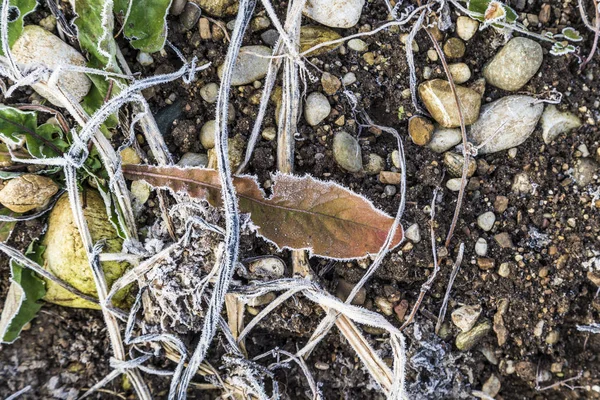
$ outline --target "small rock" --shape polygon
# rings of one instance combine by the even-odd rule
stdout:
[[[396,186],[390,185],[386,185],[384,188],[384,194],[389,197],[390,197],[394,196],[397,192]]]
[[[347,75],[346,73],[342,79],[342,81],[343,85],[347,86],[352,84],[356,82],[357,80],[357,79],[356,75],[352,72],[348,72]]]
[[[533,331],[533,335],[536,337],[541,337],[542,333],[543,335],[543,330],[545,323],[545,321],[544,320],[540,320],[536,325]]]
[[[477,260],[477,264],[480,269],[483,270],[489,270],[494,268],[495,264],[495,260],[490,258],[484,257],[479,257]]]
[[[431,60],[433,62],[437,62],[439,58],[437,51],[434,49],[430,49],[427,51],[427,55],[430,61]]]
[[[261,38],[264,43],[270,46],[274,46],[277,41],[279,37],[279,32],[275,29],[271,29],[266,31],[261,34]]]
[[[400,155],[398,150],[394,150],[391,155],[392,164],[397,168],[401,168],[400,159]]]
[[[266,140],[271,141],[275,139],[277,135],[277,132],[275,128],[273,127],[267,127],[262,131],[261,136]]]
[[[381,183],[391,185],[396,185],[400,184],[401,180],[401,174],[396,172],[386,171],[381,171],[379,175],[379,179]]]
[[[475,326],[474,328],[467,332],[460,333],[456,338],[455,344],[458,349],[462,351],[466,351],[470,350],[483,338],[488,334],[492,327],[490,322],[486,320]]]
[[[557,138],[560,134],[568,132],[573,129],[580,127],[582,123],[580,119],[575,114],[568,112],[562,112],[557,109],[556,106],[551,104],[547,106],[541,117],[542,129],[543,129],[542,136],[547,145]]]
[[[212,35],[211,31],[210,22],[207,18],[200,18],[198,24],[199,32],[201,39],[205,40],[209,40],[212,39]]]
[[[453,37],[449,38],[443,46],[443,50],[446,56],[450,58],[460,58],[464,56],[466,48],[464,42],[458,38]]]
[[[55,29],[57,24],[57,20],[55,16],[51,14],[46,17],[40,20],[39,25],[46,30],[52,33]]]
[[[326,363],[321,361],[318,361],[314,363],[315,367],[316,368],[320,370],[328,370],[329,368],[329,364]]]
[[[480,118],[471,126],[469,133],[470,140],[477,146],[482,145],[479,149],[479,154],[488,154],[518,146],[528,139],[533,132],[542,113],[544,108],[543,104],[528,96],[520,95],[504,97],[482,107]]]
[[[495,241],[496,241],[501,248],[512,248],[514,247],[510,236],[507,232],[503,232],[494,236]]]
[[[446,187],[450,190],[456,192],[457,192],[460,190],[461,184],[461,178],[451,178],[453,179],[449,179],[446,183]]]
[[[475,34],[479,28],[479,22],[467,16],[459,16],[457,20],[456,27],[456,33],[462,40],[467,41],[471,39]]]
[[[462,142],[462,135],[460,129],[450,128],[437,128],[433,133],[431,140],[427,146],[428,148],[437,153],[442,153],[447,151]]]
[[[528,174],[526,172],[522,172],[515,175],[513,179],[513,183],[511,187],[512,191],[516,193],[523,194],[527,194],[531,192],[532,188],[531,182],[530,182]]]
[[[495,200],[494,203],[494,210],[499,213],[503,213],[508,207],[509,201],[507,197],[500,195],[498,195]]]
[[[489,211],[478,216],[477,221],[478,226],[483,230],[487,232],[491,230],[496,220],[495,214],[493,212]]]
[[[135,199],[141,204],[145,204],[148,200],[150,196],[152,187],[144,181],[140,180],[136,180],[131,183],[131,193],[134,199]]]
[[[154,61],[153,57],[149,54],[144,52],[138,52],[136,59],[141,66],[147,66],[152,65]]]
[[[200,95],[204,101],[205,101],[211,104],[215,103],[217,101],[219,89],[219,85],[215,83],[209,83],[205,85],[200,89]]]
[[[497,376],[493,373],[483,385],[482,390],[482,391],[492,398],[495,398],[499,392],[501,388],[501,383]]]
[[[199,6],[192,2],[188,2],[185,6],[183,11],[179,17],[179,20],[182,26],[184,31],[188,31],[192,29],[197,23],[199,19],[201,14],[201,10]]]
[[[509,91],[515,91],[521,89],[535,74],[540,68],[543,58],[543,53],[541,45],[536,41],[523,37],[517,37],[510,40],[494,57],[483,69],[483,74],[488,83],[501,89]]]
[[[335,94],[339,90],[341,86],[341,81],[335,76],[327,72],[324,72],[321,78],[321,83],[324,90],[326,94],[331,95]]]
[[[310,126],[315,126],[322,122],[331,112],[331,107],[328,100],[326,96],[319,92],[313,92],[307,96],[305,105],[304,110],[304,115],[305,119]]]
[[[186,152],[181,158],[176,165],[183,167],[206,167],[208,163],[208,156],[205,154],[196,153],[190,152]]]
[[[11,211],[18,213],[24,213],[38,208],[42,208],[46,206],[59,189],[58,185],[50,178],[43,176],[31,174],[26,174],[6,181],[0,193],[0,203]]]
[[[497,311],[493,318],[493,329],[497,337],[497,341],[499,346],[503,346],[506,342],[509,334],[507,329],[504,324],[504,315],[507,313],[509,305],[509,299],[500,299],[497,304]]]
[[[452,152],[445,152],[444,155],[443,162],[447,169],[449,174],[454,177],[458,177],[462,176],[463,166],[465,162],[463,156]],[[477,166],[476,161],[472,158],[469,159],[467,173],[467,177],[471,177],[476,172]]]
[[[285,263],[280,258],[276,257],[261,257],[256,260],[251,262],[248,266],[248,271],[253,279],[259,279],[270,280],[279,279],[283,277],[285,273],[286,267]]]
[[[452,312],[451,317],[454,324],[463,332],[467,332],[471,330],[477,321],[480,315],[481,315],[482,309],[480,305],[476,305],[472,306],[467,305],[459,308]]]
[[[305,52],[313,47],[325,42],[336,40],[341,38],[340,34],[333,30],[322,26],[316,26],[308,25],[306,26],[302,26],[300,32],[300,51]],[[341,46],[341,42],[336,44],[328,45],[314,50],[306,55],[316,56],[324,54]]]
[[[385,160],[380,156],[374,153],[370,153],[368,156],[368,160],[366,165],[364,167],[365,172],[369,175],[376,175],[380,173],[385,167]]]
[[[539,22],[543,24],[547,24],[550,20],[551,14],[551,4],[546,3],[542,5],[541,9],[538,15]]]
[[[515,366],[515,370],[518,376],[522,379],[526,381],[535,381],[537,376],[536,372],[537,368],[535,364],[531,362],[523,361],[519,361]]]
[[[498,274],[499,275],[502,277],[506,278],[510,276],[510,264],[506,262],[499,265]]]
[[[270,48],[265,46],[256,45],[252,46],[244,46],[240,48],[238,57],[232,72],[231,83],[232,86],[239,86],[249,84],[257,80],[264,78],[267,72],[270,59],[272,52]],[[224,65],[221,65],[217,70],[219,78],[222,79]]]
[[[337,282],[336,292],[336,296],[343,301],[347,299],[353,289],[355,285],[345,280],[341,279]],[[364,305],[366,298],[366,290],[363,286],[357,293],[353,300],[352,300],[351,304],[356,305]]]
[[[32,67],[37,64],[42,64],[52,70],[61,65],[86,66],[86,60],[82,54],[53,34],[36,25],[26,25],[21,35],[12,46],[12,54],[16,62]],[[91,88],[91,82],[85,73],[62,70],[58,75],[57,85],[74,97],[77,102],[81,101]],[[31,86],[35,91],[55,105],[61,107],[65,106],[59,99],[53,96],[52,91],[48,90],[45,85],[41,82]]]
[[[600,287],[600,272],[596,271],[588,271],[587,274],[587,278],[594,284],[598,287]]]
[[[350,28],[357,24],[361,15],[365,0],[309,0],[306,4],[303,12],[305,16],[312,19],[321,24],[334,28]]]
[[[475,246],[475,253],[479,256],[484,257],[487,255],[488,247],[487,241],[483,238],[479,238],[476,243]]]
[[[265,294],[250,298],[246,304],[251,307],[258,307],[266,305],[271,303],[276,297],[274,293],[275,292],[267,292]]]
[[[421,240],[420,228],[419,228],[418,224],[414,223],[410,227],[406,229],[405,233],[405,237],[409,240],[414,243],[419,243]]]
[[[578,186],[582,187],[586,186],[594,181],[594,177],[599,167],[597,162],[589,158],[583,158],[576,161],[572,177]]]
[[[221,17],[234,15],[238,10],[238,0],[192,0],[204,11],[216,17]]]
[[[215,147],[215,142],[216,120],[210,120],[203,125],[201,129],[200,136],[200,141],[202,145],[205,149],[211,149]]]
[[[260,15],[252,19],[251,24],[251,29],[254,31],[260,31],[269,28],[271,23],[269,18],[265,16]]]
[[[412,47],[412,52],[414,53],[418,53],[420,49],[416,41],[413,39],[411,43]],[[400,41],[406,46],[408,40],[409,34],[407,33],[405,33],[400,35]]]
[[[471,77],[471,73],[470,69],[468,65],[464,63],[456,63],[448,65],[449,70],[456,85],[457,84],[461,84],[467,82]]]
[[[180,15],[183,11],[187,2],[187,0],[173,0],[173,1],[169,10],[169,14],[177,16]]]
[[[360,39],[351,39],[347,44],[348,48],[355,51],[360,52],[364,52],[368,50],[368,44],[362,40]]]
[[[139,164],[141,163],[141,159],[140,157],[134,149],[130,147],[127,147],[120,152],[121,161],[123,165]]]
[[[455,128],[460,126],[460,120],[454,96],[448,82],[440,79],[434,79],[423,83],[419,85],[419,94],[428,111],[437,122],[444,127],[449,128]],[[461,105],[465,125],[470,125],[474,123],[479,116],[479,112],[481,103],[481,98],[480,94],[473,90],[456,84],[456,89]]]
[[[427,145],[430,141],[434,129],[434,125],[426,118],[419,116],[414,116],[409,119],[408,125],[408,131],[414,144],[421,146]]]
[[[334,158],[338,165],[349,172],[358,172],[363,169],[362,160],[361,148],[357,140],[347,132],[341,131],[335,134],[333,142],[333,152]]]
[[[545,340],[546,343],[550,345],[554,345],[555,344],[559,341],[560,335],[558,331],[554,330],[547,335],[547,336]]]
[[[377,296],[374,302],[375,304],[383,314],[387,316],[391,316],[394,312],[392,303],[385,298],[380,296]]]

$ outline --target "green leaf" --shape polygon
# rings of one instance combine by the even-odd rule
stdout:
[[[9,45],[12,46],[20,36],[23,30],[24,23],[23,22],[24,17],[36,9],[37,4],[37,0],[9,0],[9,14],[8,33]],[[0,55],[4,55],[1,44],[0,46]],[[2,40],[0,37],[0,45]]]
[[[496,0],[470,0],[467,5],[468,10],[480,15],[474,18],[482,22],[488,22],[492,23],[495,21],[501,20],[510,23],[516,22],[518,15],[512,8]]]
[[[583,40],[583,39],[579,32],[573,28],[571,27],[567,27],[562,30],[562,34],[566,39],[574,42],[578,42]]]
[[[143,52],[152,53],[160,51],[164,46],[167,34],[166,17],[172,0],[116,0],[114,9],[116,13],[121,13],[126,19],[123,23],[125,36],[130,40],[131,46]],[[131,1],[131,8],[128,12]]]
[[[21,266],[12,260],[11,265],[11,284],[0,320],[0,341],[6,343],[12,343],[17,339],[24,325],[33,319],[42,306],[38,301],[44,297],[46,290],[44,282],[36,276],[34,272]],[[41,261],[41,254],[45,249],[41,246],[37,246],[34,241],[29,247],[27,253],[28,257],[37,262]]]
[[[22,111],[12,107],[4,106],[0,106],[0,138],[7,144],[11,144],[16,146],[22,144],[28,131],[33,133],[37,127],[37,117],[35,112],[31,111]]]
[[[113,14],[112,1],[108,0],[75,0],[75,12],[78,15],[74,22],[78,29],[78,38],[81,48],[88,54],[89,66],[93,68],[105,68],[112,71],[118,71],[116,60],[116,50],[117,46],[113,38],[114,20]]]
[[[96,75],[87,75],[92,80],[93,84],[89,92],[84,98],[82,102],[82,106],[87,113],[91,115],[97,111],[104,103],[108,93],[109,87],[109,82],[104,79],[104,77]],[[101,127],[101,129],[105,136],[110,137],[111,135],[109,129],[115,128],[118,124],[118,118],[116,113],[109,116]],[[113,85],[111,97],[119,93],[117,85]]]
[[[555,42],[550,52],[551,55],[558,56],[565,55],[576,51],[576,47],[570,44],[566,45],[565,43],[561,42]]]
[[[17,222],[0,221],[0,242],[5,242],[10,236]],[[10,210],[6,208],[0,209],[0,215],[7,216],[13,216],[16,214]]]

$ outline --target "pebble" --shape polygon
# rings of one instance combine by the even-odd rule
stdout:
[[[412,52],[414,53],[418,53],[420,49],[416,41],[413,39],[411,43],[412,47]],[[408,33],[405,33],[400,35],[400,41],[405,45],[406,45],[409,35]]]
[[[443,50],[445,54],[448,58],[460,58],[464,56],[466,49],[464,42],[460,38],[452,37],[447,40],[443,46]]]
[[[328,370],[329,368],[329,364],[326,363],[321,361],[318,361],[314,363],[316,369],[323,370]]]
[[[463,170],[463,166],[465,162],[463,156],[456,153],[450,152],[446,152],[444,155],[443,162],[447,169],[449,174],[453,177],[461,177]],[[476,160],[470,157],[467,170],[467,177],[471,177],[476,172],[477,166]]]
[[[216,17],[221,17],[234,15],[238,9],[238,0],[192,0],[199,5],[202,10]]]
[[[461,84],[467,82],[471,77],[471,73],[470,69],[468,65],[464,63],[457,63],[448,65],[448,67],[455,84]]]
[[[488,154],[512,148],[522,144],[533,132],[542,114],[544,107],[543,103],[537,102],[533,97],[522,95],[504,97],[482,107],[480,118],[472,126],[469,132],[470,141],[477,146],[486,143],[479,148],[479,154]]]
[[[306,25],[308,26],[302,26],[300,32],[300,51],[305,52],[319,44],[339,39],[341,38],[340,34],[329,28],[322,26]],[[306,54],[312,56],[316,56],[324,54],[341,46],[340,42],[335,44],[327,45],[314,50]]]
[[[186,152],[188,153],[184,153],[180,160],[177,163],[178,166],[185,167],[206,167],[208,163],[208,156],[205,154],[196,153],[190,152]]]
[[[562,112],[557,109],[555,105],[551,104],[546,107],[541,117],[542,130],[542,135],[543,139],[546,144],[550,143],[563,133],[568,132],[581,126],[582,123],[579,117],[569,111]]]
[[[414,243],[419,243],[421,240],[420,228],[419,228],[418,224],[415,223],[406,229],[405,233],[405,237],[409,240]]]
[[[381,183],[391,185],[396,185],[400,184],[401,180],[401,174],[397,172],[385,171],[381,171],[379,174],[379,179]]]
[[[437,51],[434,49],[430,49],[427,51],[427,55],[430,61],[431,60],[433,62],[437,62],[439,58]]]
[[[147,66],[151,65],[155,62],[154,61],[153,57],[149,54],[145,52],[138,52],[137,56],[136,57],[137,62],[142,66]]]
[[[357,172],[361,171],[363,167],[362,162],[362,157],[361,148],[357,140],[347,132],[341,131],[335,134],[333,142],[333,152],[334,158],[338,165],[349,172]]]
[[[484,257],[480,257],[478,258],[477,259],[477,263],[478,267],[482,270],[490,270],[494,268],[495,264],[495,260],[491,258]]]
[[[529,194],[532,190],[532,186],[530,181],[529,176],[526,172],[522,172],[515,175],[513,179],[513,183],[511,187],[512,191],[519,194]]]
[[[40,26],[50,32],[53,32],[55,29],[57,24],[57,20],[55,16],[51,14],[46,17],[40,20],[39,23]]]
[[[368,44],[362,40],[357,38],[355,39],[351,39],[347,44],[348,48],[355,51],[360,52],[364,52],[368,50]]]
[[[454,324],[463,332],[467,332],[471,330],[477,321],[480,315],[481,315],[482,309],[480,305],[465,305],[453,311],[451,315],[451,318]]]
[[[311,0],[306,3],[304,10],[304,15],[323,25],[335,28],[351,28],[357,24],[361,15],[365,0]]]
[[[204,124],[201,129],[200,134],[200,141],[202,145],[205,149],[211,149],[215,147],[215,142],[216,120],[210,120]]]
[[[152,187],[147,182],[140,180],[136,180],[131,183],[131,189],[130,191],[134,199],[135,199],[141,204],[145,204],[148,200],[150,196]]]
[[[22,34],[12,46],[12,55],[17,63],[28,65],[42,64],[53,70],[60,65],[86,66],[86,58],[75,49],[50,32],[36,25],[26,25],[23,30]],[[89,91],[91,87],[91,81],[84,73],[62,70],[58,76],[57,85],[73,96],[76,101],[80,102]],[[47,99],[53,104],[60,107],[64,107],[60,100],[52,95],[52,91],[47,89],[45,84],[39,83],[31,86],[36,92]]]
[[[597,162],[589,158],[580,158],[575,164],[574,170],[572,176],[575,182],[581,187],[587,186],[594,181],[594,176],[597,171],[599,166]]]
[[[451,178],[453,179],[449,179],[446,183],[446,187],[450,190],[456,192],[457,192],[460,190],[461,184],[461,178]]]
[[[401,168],[400,157],[399,151],[398,150],[394,150],[391,155],[391,158],[393,166],[397,168]]]
[[[518,376],[522,379],[526,381],[535,381],[537,376],[537,367],[534,363],[526,361],[519,361],[515,366],[515,371]]]
[[[256,260],[249,263],[248,267],[248,271],[253,279],[260,279],[271,280],[278,279],[283,277],[285,273],[286,267],[285,263],[280,258],[267,256],[268,257],[261,257]]]
[[[250,25],[252,30],[257,31],[265,30],[265,29],[269,28],[271,23],[269,17],[260,15],[254,18],[253,18]]]
[[[431,140],[427,146],[428,148],[437,153],[443,153],[451,149],[457,145],[462,142],[462,135],[460,129],[452,128],[437,128],[433,133]]]
[[[326,94],[331,95],[335,94],[339,90],[341,86],[341,81],[335,76],[327,72],[324,72],[321,77],[321,84]]]
[[[459,16],[457,20],[456,27],[456,33],[462,40],[467,41],[471,39],[475,34],[479,28],[479,22],[467,16]]]
[[[140,164],[142,160],[135,150],[131,147],[127,147],[120,152],[121,161],[123,165]]]
[[[486,320],[475,326],[474,328],[467,332],[460,333],[456,338],[455,344],[458,349],[462,351],[466,351],[470,350],[483,338],[488,334],[492,327],[490,322]]]
[[[507,197],[500,195],[498,195],[494,201],[494,210],[499,213],[503,213],[507,209],[509,201]]]
[[[385,298],[380,296],[377,296],[374,302],[375,304],[383,314],[387,316],[391,316],[394,312],[392,303]]]
[[[267,127],[262,131],[261,136],[266,140],[271,141],[275,139],[277,135],[277,132],[275,128],[273,127]]]
[[[476,243],[475,246],[475,253],[479,256],[484,257],[487,255],[488,247],[487,241],[483,238],[479,238]]]
[[[497,376],[493,373],[483,385],[482,390],[482,391],[492,398],[495,398],[499,392],[501,388],[501,383]]]
[[[249,306],[254,307],[258,307],[269,304],[274,300],[276,296],[273,292],[269,292],[262,295],[255,297],[250,298],[246,304]]]
[[[347,301],[346,300],[353,289],[355,285],[343,279],[339,279],[337,284],[336,291],[336,296],[343,301]],[[353,300],[352,300],[351,304],[356,305],[362,305],[365,303],[367,291],[363,286],[357,293]]]
[[[498,275],[500,275],[501,277],[508,278],[506,277],[510,276],[510,264],[506,262],[505,263],[501,263],[498,270]]]
[[[600,287],[600,272],[596,271],[588,271],[587,274],[587,278],[598,287]]]
[[[369,175],[376,175],[380,173],[385,167],[385,160],[380,156],[374,153],[370,153],[368,156],[368,160],[364,168],[365,172]]]
[[[419,116],[414,116],[409,119],[408,126],[408,131],[411,138],[414,143],[420,146],[425,146],[430,142],[434,129],[434,125],[427,118]]]
[[[198,26],[199,32],[201,39],[205,40],[209,40],[213,38],[212,37],[210,22],[207,18],[200,18],[198,22]]]
[[[173,0],[169,12],[172,15],[178,16],[182,13],[187,3],[187,0]]]
[[[501,248],[512,248],[514,247],[510,236],[507,232],[503,232],[494,236],[495,241],[496,241]]]
[[[319,92],[312,92],[307,96],[304,109],[304,116],[307,123],[312,126],[315,126],[322,122],[331,112],[331,107],[328,100],[326,96]]]
[[[270,46],[274,46],[277,41],[279,37],[279,32],[275,29],[269,29],[261,34],[261,40],[266,44]]]
[[[544,320],[540,320],[535,326],[533,331],[533,335],[536,337],[540,337],[542,336],[545,323],[545,321]]]
[[[209,83],[205,85],[200,89],[200,95],[204,101],[209,102],[207,103],[213,104],[217,101],[219,89],[219,85],[215,83]]]
[[[440,79],[434,79],[423,83],[419,85],[419,94],[428,111],[437,122],[444,127],[449,128],[455,128],[460,126],[460,120],[454,96],[448,82]],[[456,89],[462,108],[465,125],[471,125],[478,119],[481,103],[481,97],[479,93],[469,88],[458,85],[456,85]]]
[[[501,89],[509,91],[516,91],[520,89],[536,74],[540,67],[543,59],[543,53],[541,45],[536,41],[523,37],[517,37],[510,40],[493,58],[483,69],[483,75],[488,83]]]
[[[489,211],[478,216],[477,221],[478,226],[483,230],[487,232],[491,230],[496,220],[495,214],[493,212]]]
[[[395,195],[397,191],[396,186],[390,185],[386,185],[384,188],[384,193],[387,197],[391,197]]]
[[[269,57],[273,54],[269,47],[258,45],[254,45],[252,46],[245,46],[241,47],[238,57],[232,72],[231,83],[232,86],[237,86],[246,85],[258,80],[264,78],[267,72],[269,63]],[[217,70],[219,78],[222,79],[224,66],[223,64]]]
[[[343,85],[347,86],[352,84],[356,82],[357,80],[357,79],[356,75],[352,72],[348,72],[343,76],[342,81]]]
[[[46,206],[54,195],[58,192],[59,186],[51,179],[45,176],[29,174],[25,174],[12,179],[8,180],[0,191],[0,204],[12,211],[18,213],[24,213],[38,208],[42,208]]]
[[[183,11],[179,17],[179,20],[182,26],[184,31],[188,31],[192,29],[197,23],[199,19],[201,14],[201,10],[198,5],[192,2],[188,2],[185,6]]]

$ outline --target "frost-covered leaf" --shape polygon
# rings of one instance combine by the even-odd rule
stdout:
[[[113,0],[75,0],[75,12],[78,15],[74,22],[77,27],[78,40],[82,49],[87,53],[90,67],[97,68],[108,69],[112,71],[116,71],[116,44],[113,37],[114,24],[113,9]]]
[[[22,33],[24,24],[23,23],[23,18],[37,7],[37,0],[9,0],[9,12],[8,35],[9,46],[12,46]],[[0,55],[4,55],[1,44],[2,40],[0,37]]]
[[[481,15],[475,18],[482,22],[491,23],[495,21],[504,21],[510,23],[516,22],[518,15],[512,8],[496,0],[470,0],[467,7],[470,11]]]
[[[120,14],[126,19],[123,23],[125,36],[130,40],[130,44],[135,48],[144,52],[153,53],[161,50],[164,46],[167,35],[166,17],[171,4],[171,0],[115,0],[114,12]]]
[[[384,243],[394,219],[376,208],[365,198],[335,183],[321,181],[309,176],[300,177],[286,174],[278,174],[273,177],[272,196],[266,198],[255,179],[249,176],[235,177],[234,182],[238,197],[241,212],[249,213],[252,221],[257,227],[257,233],[281,248],[302,249],[310,249],[314,255],[336,259],[348,259],[361,258],[378,252]],[[221,189],[217,171],[197,168],[159,167],[140,165],[124,165],[123,170],[126,177],[133,180],[141,179],[156,187],[166,187],[176,192],[183,192],[195,198],[205,198],[214,205],[219,205]],[[392,247],[398,245],[402,239],[403,231],[399,229],[392,243]]]
[[[22,267],[17,263],[13,261],[11,264],[11,283],[0,320],[0,342],[11,343],[17,339],[24,325],[33,319],[42,306],[39,302],[46,293],[45,285],[43,281],[37,277],[33,271]],[[44,249],[32,243],[28,250],[28,257],[34,259],[39,258]]]
[[[579,32],[573,28],[571,27],[567,27],[562,30],[562,35],[568,40],[574,42],[579,42],[583,40],[583,39]]]
[[[557,56],[564,55],[575,52],[576,51],[576,47],[570,44],[566,45],[565,43],[561,42],[556,42],[550,51],[550,54]]]
[[[9,238],[16,223],[17,222],[4,221],[0,221],[0,242],[4,242]],[[11,216],[16,214],[7,208],[4,208],[0,210],[0,215],[5,216]]]

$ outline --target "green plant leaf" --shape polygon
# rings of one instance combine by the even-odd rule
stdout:
[[[308,249],[315,255],[338,260],[362,258],[370,254],[376,254],[384,243],[394,219],[376,208],[369,200],[337,184],[318,180],[307,175],[302,177],[285,174],[278,174],[273,177],[272,196],[267,198],[259,187],[255,179],[247,176],[235,177],[233,183],[236,189],[240,211],[249,214],[258,234],[281,248],[300,249]],[[217,171],[199,168],[159,167],[144,165],[123,165],[123,171],[126,178],[134,180],[141,179],[155,187],[166,187],[176,192],[185,193],[194,198],[206,199],[216,206],[220,206],[220,181]],[[399,244],[404,234],[400,226],[391,244],[391,249]]]
[[[480,15],[474,18],[482,22],[493,22],[500,19],[508,23],[515,23],[518,17],[517,13],[510,7],[496,0],[470,0],[467,5],[468,10]]]
[[[113,37],[114,19],[113,14],[113,1],[109,0],[75,0],[75,12],[78,15],[74,22],[78,29],[78,38],[81,48],[88,54],[89,66],[93,68],[107,69],[113,71],[118,70],[116,59],[116,50],[117,46]]]
[[[25,16],[34,11],[37,6],[37,0],[9,0],[9,12],[8,35],[9,45],[12,46],[20,36],[23,30],[24,25],[23,20]],[[0,46],[0,55],[4,55],[1,44]],[[2,39],[0,37],[0,45]]]
[[[579,32],[573,28],[571,27],[567,27],[562,30],[562,35],[568,40],[574,42],[579,42],[583,40],[583,39]]]
[[[566,44],[562,42],[555,42],[550,52],[551,55],[558,56],[565,55],[576,51],[576,47],[570,44]]]
[[[10,236],[17,222],[0,221],[0,242],[5,242]],[[13,216],[16,214],[7,208],[0,209],[0,215],[7,216]]]
[[[120,14],[126,19],[123,23],[125,36],[129,39],[132,47],[147,53],[153,53],[161,50],[164,46],[167,34],[166,17],[172,0],[115,0],[114,12]]]
[[[46,290],[44,282],[36,276],[34,272],[19,265],[19,264],[11,260],[11,283],[2,313],[0,317],[0,341],[6,343],[12,343],[17,339],[24,325],[33,319],[42,306],[38,301],[44,297]],[[26,254],[33,260],[39,262],[41,259],[41,254],[44,250],[43,246],[39,246],[34,242],[29,247]]]

